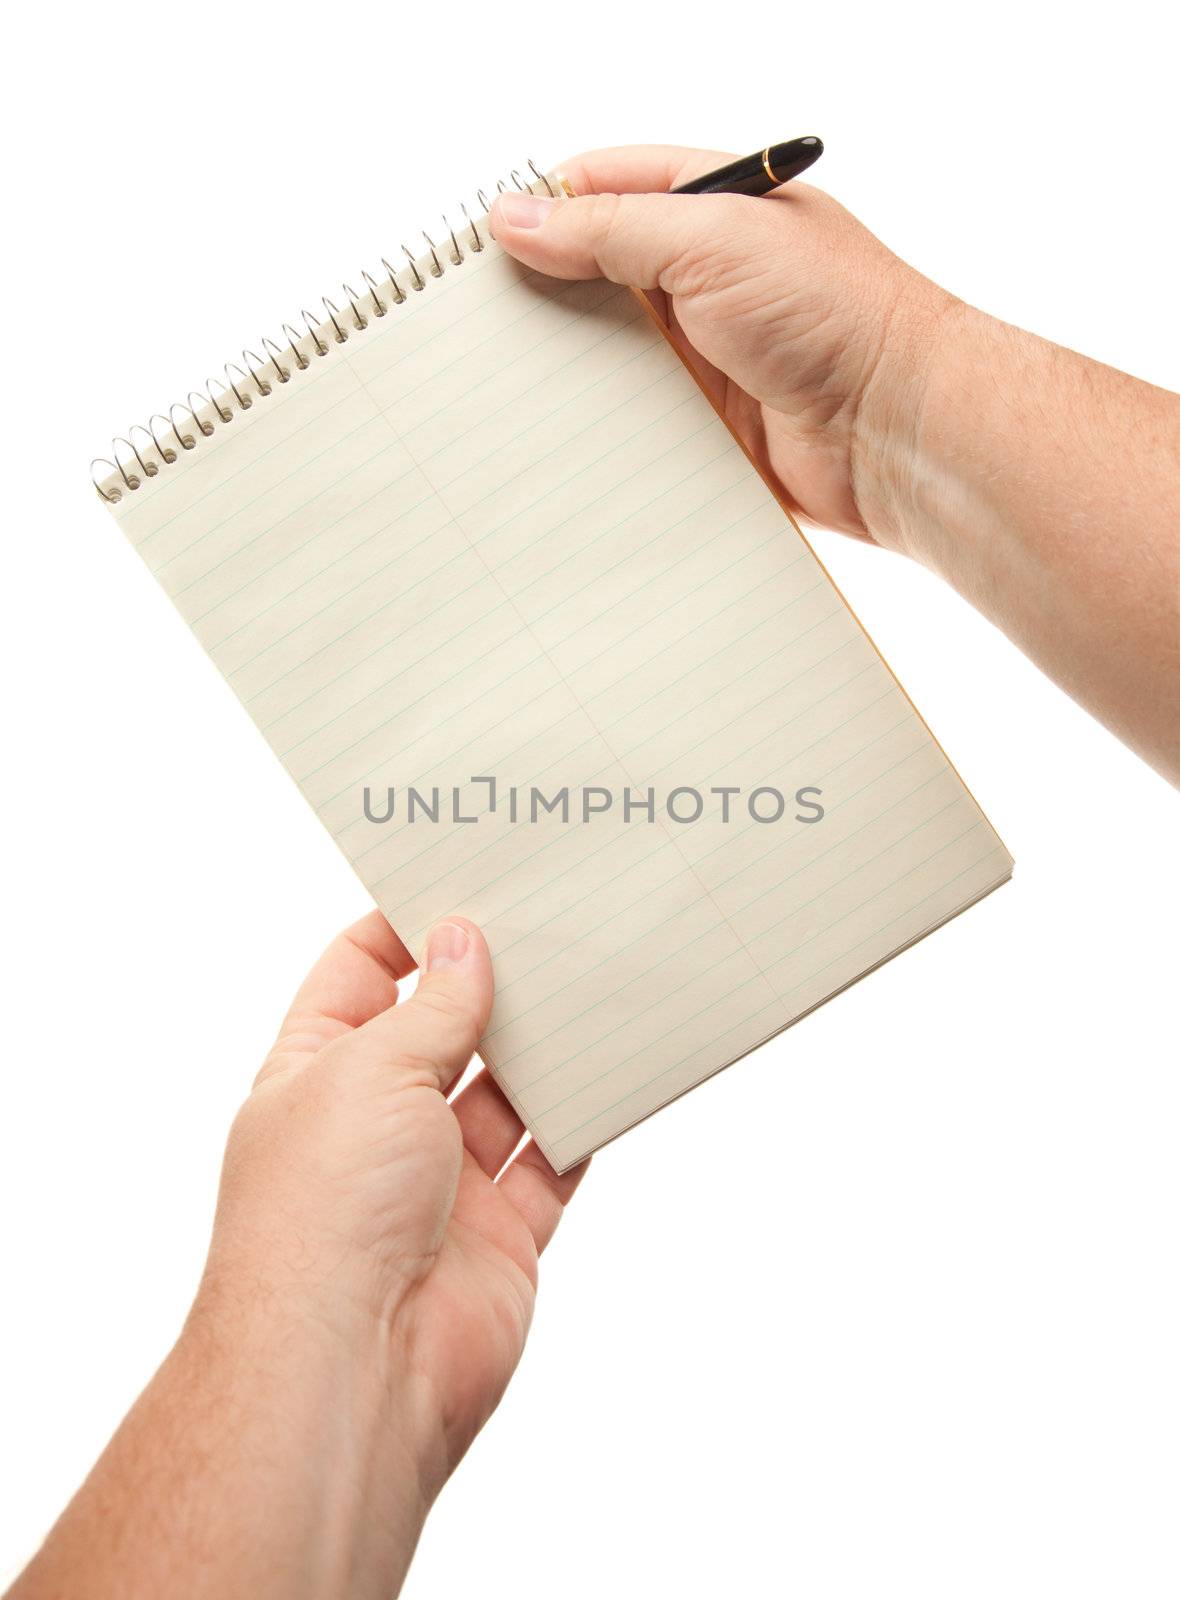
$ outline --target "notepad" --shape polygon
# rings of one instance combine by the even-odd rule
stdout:
[[[495,244],[482,217],[340,295],[226,369],[226,380],[118,442],[97,483],[115,516],[415,958],[433,921],[460,912],[482,926],[493,954],[498,992],[481,1054],[547,1158],[559,1172],[775,1034],[1006,880],[1011,857],[801,535],[635,292],[608,283],[552,281],[519,265]]]

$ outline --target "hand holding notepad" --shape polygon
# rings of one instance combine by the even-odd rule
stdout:
[[[227,387],[134,435],[99,486],[116,516],[413,953],[438,917],[460,912],[484,928],[494,959],[498,997],[480,1053],[558,1171],[771,1035],[1007,878],[1011,859],[807,546],[640,298],[608,281],[556,281],[513,261],[477,221],[345,299],[227,371]]]

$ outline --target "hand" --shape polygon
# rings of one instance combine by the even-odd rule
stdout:
[[[720,152],[652,147],[597,151],[562,167],[578,198],[562,202],[507,192],[491,211],[495,239],[527,266],[559,278],[604,277],[645,290],[672,337],[733,429],[786,503],[802,518],[907,553],[945,577],[1064,687],[1177,784],[1180,780],[1180,408],[1177,397],[991,318],[933,284],[893,255],[831,197],[797,182],[765,197],[670,195],[666,190],[732,159]]]
[[[864,472],[888,466],[878,458],[889,420],[916,398],[936,325],[954,299],[900,261],[830,196],[803,183],[792,183],[767,197],[675,196],[660,192],[733,159],[720,152],[650,147],[601,151],[576,158],[561,168],[579,197],[574,204],[509,193],[498,197],[491,217],[496,239],[524,263],[555,277],[604,277],[646,290],[680,349],[688,356],[711,397],[798,514],[810,521],[862,537],[882,537],[859,500]]]
[[[486,1026],[494,991],[490,958],[480,931],[460,918],[438,925],[429,936],[426,968],[410,1001],[397,1006],[397,983],[414,969],[410,956],[381,914],[375,911],[335,940],[305,980],[229,1136],[215,1229],[197,1310],[240,1296],[243,1286],[336,1328],[359,1353],[383,1340],[382,1364],[411,1381],[411,1444],[421,1468],[438,1483],[451,1471],[499,1400],[521,1354],[533,1310],[538,1260],[585,1168],[559,1178],[531,1142],[507,1165],[524,1134],[523,1124],[484,1068],[451,1103],[445,1097],[467,1065]]]
[[[181,1338],[10,1595],[17,1600],[66,1595],[102,1600],[182,1591],[191,1600],[244,1600],[265,1594],[292,1600],[386,1600],[398,1592],[431,1500],[498,1401],[520,1357],[533,1308],[538,1260],[585,1168],[558,1177],[531,1143],[514,1154],[525,1130],[485,1070],[448,1102],[486,1024],[492,997],[491,958],[477,928],[457,918],[432,930],[425,971],[411,1000],[396,1006],[397,985],[414,963],[383,917],[375,911],[337,939],[308,976],[230,1134],[210,1254],[196,1301]]]

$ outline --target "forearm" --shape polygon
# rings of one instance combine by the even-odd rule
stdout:
[[[869,396],[862,437],[861,506],[870,527],[944,576],[1064,687],[1176,782],[1180,780],[1180,398],[948,300],[922,331],[927,346],[908,383],[895,386],[891,411]]]
[[[265,1595],[274,1600],[389,1599],[400,1587],[437,1483],[424,1481],[410,1439],[416,1436],[403,1374],[391,1370],[390,1346],[367,1336],[348,1349],[337,1330],[295,1310],[287,1317],[199,1305],[180,1340],[11,1594],[11,1600],[67,1595],[73,1600],[128,1600],[173,1593],[224,1600]]]

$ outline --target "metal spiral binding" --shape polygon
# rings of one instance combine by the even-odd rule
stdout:
[[[381,277],[362,270],[363,291],[358,292],[345,283],[340,291],[346,310],[324,295],[322,316],[300,309],[303,332],[284,321],[279,339],[261,336],[262,353],[244,348],[240,360],[226,363],[222,378],[207,378],[202,389],[189,391],[186,398],[111,441],[111,458],[96,457],[89,468],[97,494],[110,505],[121,501],[125,492],[133,492],[206,438],[273,393],[275,385],[286,385],[342,344],[426,289],[430,280],[462,265],[469,253],[481,253],[491,232],[484,222],[492,203],[481,189],[476,193],[484,214],[477,223],[461,204],[463,221],[456,229],[445,215],[439,243],[423,230],[427,252],[417,257],[403,244],[407,265],[396,269],[383,257]],[[497,193],[507,192],[510,185],[523,192],[545,191],[555,199],[558,191],[530,159],[527,164],[531,180],[512,170],[509,183],[497,182]]]

